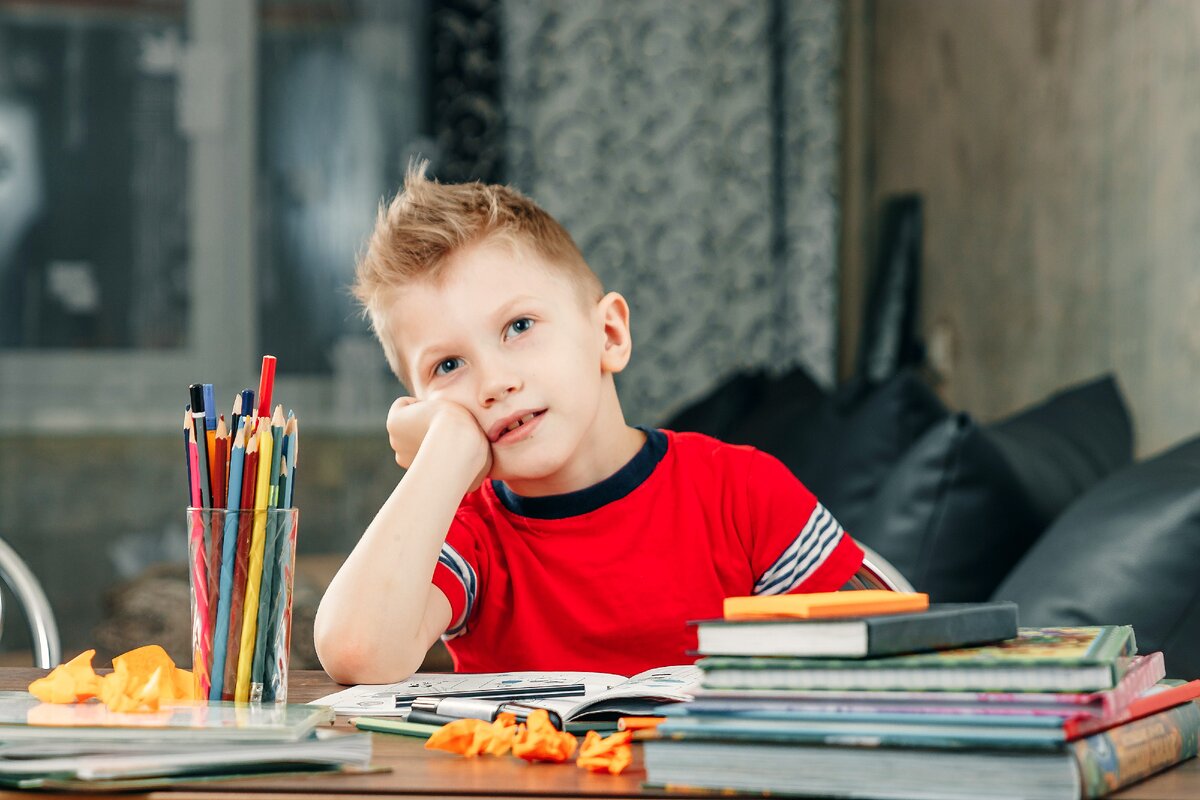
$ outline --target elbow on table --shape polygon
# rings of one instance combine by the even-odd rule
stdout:
[[[423,654],[410,652],[400,655],[384,655],[368,643],[351,636],[325,635],[316,635],[314,643],[317,655],[325,672],[335,681],[343,685],[392,683],[404,680],[417,671],[423,659]]]

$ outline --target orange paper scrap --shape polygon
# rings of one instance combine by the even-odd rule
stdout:
[[[159,645],[147,645],[113,658],[113,672],[102,677],[97,675],[91,665],[95,650],[86,651],[70,661],[55,668],[50,674],[31,683],[28,690],[40,700],[49,703],[68,703],[81,702],[96,696],[109,710],[116,712],[156,712],[163,702],[195,701],[192,673],[179,669]]]
[[[518,726],[512,742],[512,754],[528,761],[565,762],[573,756],[578,743],[574,735],[558,730],[550,723],[548,713],[543,709],[538,709],[530,714],[524,726]]]
[[[563,762],[569,760],[575,751],[578,742],[573,735],[559,731],[550,723],[548,713],[541,708],[531,713],[526,723],[518,726],[512,714],[500,714],[494,722],[475,719],[460,719],[446,724],[433,733],[426,742],[425,748],[442,750],[470,757],[483,753],[500,756],[508,752],[528,761],[542,761]]]
[[[614,775],[619,774],[632,762],[632,749],[630,743],[632,736],[632,731],[621,731],[602,738],[596,731],[588,731],[575,764],[581,767],[598,772],[606,771]]]
[[[456,720],[441,727],[430,736],[425,745],[426,749],[437,749],[472,757],[481,753],[486,753],[499,756],[509,752],[516,729],[515,718],[511,713],[501,713],[493,723],[478,719],[467,718]]]
[[[27,689],[42,702],[51,703],[71,703],[80,702],[96,696],[100,690],[99,678],[93,670],[91,662],[96,650],[88,649],[70,661],[60,665],[47,675],[32,682]]]
[[[860,590],[854,591],[736,597],[727,597],[724,601],[724,619],[752,619],[768,617],[822,618],[856,617],[926,610],[930,602],[926,593],[906,593],[883,590]]]

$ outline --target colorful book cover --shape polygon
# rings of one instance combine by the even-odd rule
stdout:
[[[1004,666],[1085,666],[1108,665],[1127,660],[1137,652],[1132,626],[1093,626],[1089,627],[1019,628],[1017,638],[986,645],[915,654],[867,659],[796,659],[784,657],[710,657],[698,661],[697,665],[706,671],[726,668],[803,669],[846,667],[865,669],[884,669],[900,667],[937,668],[966,668]]]
[[[862,659],[841,659],[769,657],[709,657],[696,663],[704,672],[704,688],[727,688],[868,689],[984,691],[1041,691],[1082,692],[1114,688],[1127,671],[1136,647],[1131,626],[1098,626],[1088,627],[1021,629],[1017,638],[995,644],[918,654]]]
[[[1086,798],[1098,798],[1143,779],[1168,767],[1197,756],[1200,731],[1200,709],[1195,702],[1190,702],[1072,743],[1069,747],[1078,765]]]

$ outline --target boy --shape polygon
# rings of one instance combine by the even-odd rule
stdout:
[[[380,215],[358,269],[356,289],[393,370],[413,395],[396,400],[387,419],[390,444],[406,472],[335,577],[321,603],[315,622],[316,649],[326,671],[341,683],[391,683],[414,673],[439,635],[445,638],[458,671],[587,670],[630,675],[651,667],[690,662],[695,641],[686,621],[720,616],[724,596],[837,590],[858,570],[863,554],[822,506],[777,460],[752,448],[727,445],[702,435],[630,427],[624,419],[613,380],[631,358],[629,308],[621,294],[605,292],[566,231],[543,210],[511,188],[475,184],[443,185],[426,179],[423,166],[409,172],[402,191]]]

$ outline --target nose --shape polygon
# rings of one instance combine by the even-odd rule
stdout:
[[[482,407],[487,408],[502,400],[511,394],[520,390],[523,384],[516,370],[501,359],[488,365],[485,371],[481,374],[479,384],[479,402]]]

